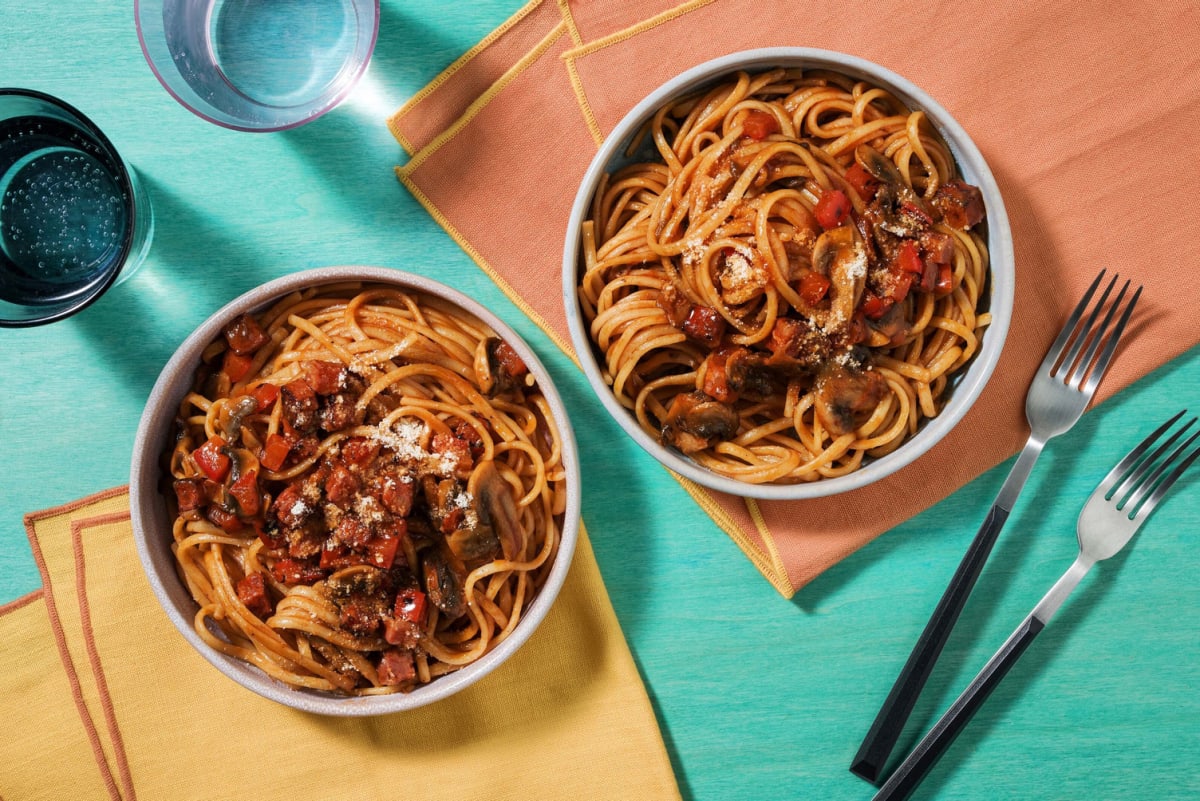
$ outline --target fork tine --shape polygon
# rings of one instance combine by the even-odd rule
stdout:
[[[1183,424],[1183,428],[1172,434],[1148,456],[1126,476],[1119,486],[1109,494],[1109,498],[1116,498],[1121,495],[1116,505],[1119,508],[1128,504],[1130,495],[1134,494],[1139,487],[1145,486],[1146,473],[1151,471],[1163,456],[1181,435],[1190,428],[1195,421],[1195,417]]]
[[[1188,429],[1197,421],[1194,417],[1181,428],[1173,433],[1163,442],[1159,444],[1151,454],[1137,461],[1121,478],[1115,487],[1109,489],[1105,494],[1106,499],[1112,500],[1115,507],[1121,509],[1128,506],[1130,496],[1143,485],[1146,474],[1151,471],[1161,458]],[[1148,447],[1154,444],[1149,438],[1141,444]]]
[[[1079,353],[1088,338],[1088,333],[1094,330],[1096,319],[1105,306],[1111,293],[1119,278],[1119,274],[1114,274],[1111,280],[1105,288],[1095,306],[1082,326],[1077,326],[1074,332],[1074,338],[1070,348],[1059,364],[1053,375],[1069,376],[1076,361]]]
[[[1162,498],[1170,487],[1200,454],[1200,446],[1185,456],[1165,478],[1159,478],[1175,462],[1181,459],[1181,455],[1200,437],[1200,430],[1193,434],[1173,452],[1135,492],[1127,502],[1125,508],[1130,510],[1129,519],[1134,519],[1148,515]],[[1141,499],[1150,493],[1143,503]]]
[[[1050,372],[1059,359],[1074,330],[1106,273],[1106,269],[1102,269],[1076,306],[1048,351],[1041,365],[1041,369]]]
[[[1119,320],[1109,336],[1102,352],[1096,361],[1087,381],[1083,386],[1082,391],[1090,398],[1095,391],[1106,371],[1122,334],[1142,293],[1142,286],[1139,285],[1126,306]],[[1089,350],[1088,356],[1086,361],[1090,361],[1096,345],[1097,339]],[[1120,302],[1120,296],[1112,308],[1115,309]],[[1123,288],[1121,293],[1123,297],[1125,289]],[[1109,322],[1106,318],[1105,327]],[[1126,288],[1130,285],[1127,281]]]
[[[1188,410],[1184,409],[1162,424],[1129,452],[1104,478],[1097,489],[1106,499],[1111,497],[1115,494],[1114,487],[1125,478],[1134,466],[1140,462],[1142,456],[1162,434],[1178,421]]]

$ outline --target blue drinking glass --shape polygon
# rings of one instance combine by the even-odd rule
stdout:
[[[134,6],[139,40],[149,65],[166,90],[185,107],[206,120],[236,130],[262,132],[282,130],[310,122],[339,104],[365,71],[375,46],[379,21],[379,0],[135,0]]]
[[[30,89],[0,88],[0,327],[34,326],[58,320],[82,310],[141,265],[152,239],[153,215],[149,199],[135,172],[120,156],[107,137],[80,111],[53,97]]]

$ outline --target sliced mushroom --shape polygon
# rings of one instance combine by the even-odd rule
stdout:
[[[880,373],[870,369],[854,369],[832,362],[818,376],[815,388],[815,411],[823,426],[836,436],[853,432],[864,424],[887,393],[886,381]]]
[[[902,175],[892,160],[870,146],[864,144],[858,146],[855,151],[855,159],[870,175],[883,184],[899,188],[903,187],[912,192]]]
[[[450,620],[459,619],[466,611],[466,600],[463,588],[465,577],[451,562],[450,556],[441,549],[434,547],[425,552],[422,567],[422,574],[424,589],[430,601]]]
[[[933,206],[941,215],[946,224],[956,229],[967,230],[982,221],[985,215],[984,201],[980,189],[961,180],[953,180],[939,186],[931,201]]]
[[[903,304],[893,304],[879,319],[868,322],[871,339],[867,344],[873,347],[892,347],[902,344],[911,329],[911,324],[906,316]]]
[[[830,306],[828,310],[811,310],[810,315],[820,328],[828,332],[839,330],[848,325],[862,297],[868,271],[868,259],[867,248],[855,226],[840,226],[824,232],[815,243],[812,260],[814,270],[828,277],[831,285],[829,290]]]
[[[707,447],[714,441],[732,438],[737,432],[740,420],[736,411],[730,406],[715,400],[703,392],[680,393],[673,399],[660,433],[663,443],[684,453],[694,453]]]
[[[482,392],[490,397],[520,387],[522,381],[528,374],[528,369],[519,355],[509,344],[496,337],[488,337],[480,342],[476,350],[473,365],[477,384]]]
[[[236,441],[240,433],[241,426],[245,417],[256,412],[258,407],[258,402],[253,396],[247,395],[230,404],[224,404],[218,416],[218,423],[228,441]]]
[[[742,347],[735,350],[726,358],[725,366],[728,384],[738,395],[754,400],[763,400],[781,394],[786,388],[787,378],[783,371],[769,364],[767,355]]]
[[[932,224],[933,216],[927,204],[911,187],[891,160],[868,145],[860,145],[855,152],[856,161],[882,184],[868,208],[867,217],[875,228],[897,236],[913,238]]]
[[[478,529],[490,531],[492,542],[498,540],[505,558],[511,560],[520,558],[525,546],[525,537],[510,484],[502,477],[493,460],[484,460],[477,465],[468,482],[468,494],[474,498]]]

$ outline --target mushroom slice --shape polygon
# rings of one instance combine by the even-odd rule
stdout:
[[[838,436],[853,432],[864,424],[887,393],[887,383],[881,374],[871,369],[854,369],[832,362],[818,376],[815,387],[815,411],[822,424],[832,433]]]
[[[445,552],[440,548],[432,548],[425,553],[422,565],[422,577],[425,591],[429,599],[448,619],[453,620],[465,614],[467,606],[464,590],[465,574],[460,573],[459,566],[452,563],[453,556]]]
[[[473,365],[477,385],[484,394],[490,397],[514,389],[519,389],[528,375],[528,368],[519,355],[509,344],[496,337],[488,337],[480,342],[475,354]]]
[[[480,462],[472,473],[467,486],[469,495],[474,498],[478,528],[490,531],[492,540],[498,539],[505,558],[511,560],[519,559],[525,546],[525,540],[511,486],[501,475],[493,460],[485,460]]]
[[[893,161],[869,145],[862,144],[855,149],[855,159],[870,175],[880,182],[897,188],[904,187],[910,192],[912,191]]]
[[[814,245],[812,260],[814,270],[827,276],[830,281],[830,295],[831,305],[828,311],[819,313],[815,316],[817,324],[828,333],[841,328],[850,322],[863,295],[868,269],[868,257],[867,248],[855,226],[840,226],[823,232]]]
[[[740,421],[738,413],[730,406],[718,401],[701,391],[677,394],[669,408],[660,433],[663,443],[686,454],[696,452],[709,446],[713,441],[729,439],[736,435]]]

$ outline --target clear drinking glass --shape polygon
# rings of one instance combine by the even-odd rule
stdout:
[[[266,132],[295,127],[318,117],[340,103],[364,72],[375,46],[379,17],[379,0],[135,0],[135,14],[140,43],[153,72],[171,95],[200,117],[235,130]]]
[[[60,319],[87,307],[110,287],[128,277],[143,261],[152,239],[153,215],[149,199],[134,170],[122,159],[106,136],[82,112],[51,96],[30,89],[0,89],[0,327],[34,326]]]

